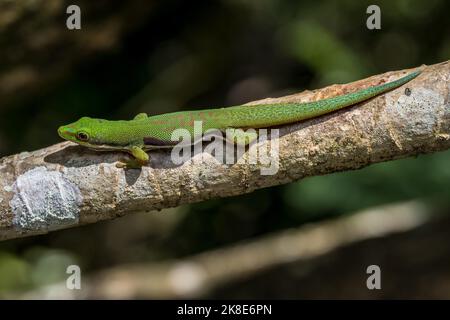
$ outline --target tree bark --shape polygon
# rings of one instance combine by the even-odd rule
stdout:
[[[0,239],[10,239],[114,218],[128,213],[166,208],[210,199],[248,193],[260,188],[284,184],[310,176],[361,168],[373,163],[444,150],[450,148],[450,119],[449,92],[450,62],[424,67],[418,78],[397,89],[360,104],[314,119],[280,127],[280,137],[259,143],[250,147],[263,149],[268,145],[279,144],[278,171],[272,175],[261,175],[261,164],[247,164],[249,150],[239,162],[232,165],[223,164],[206,152],[201,152],[179,166],[172,163],[170,151],[152,151],[150,165],[138,170],[116,169],[115,162],[124,156],[118,153],[102,153],[88,150],[68,142],[61,143],[33,152],[25,152],[0,159]],[[345,85],[335,85],[321,89],[279,98],[272,98],[252,103],[271,102],[302,102],[313,101],[343,94],[396,79],[412,70],[404,70],[385,73]]]

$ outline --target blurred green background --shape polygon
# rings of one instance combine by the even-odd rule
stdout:
[[[60,141],[55,128],[84,116],[114,119],[130,119],[139,112],[153,114],[204,107],[234,105],[266,97],[279,96],[336,83],[344,83],[382,72],[441,62],[450,58],[450,2],[443,0],[413,1],[303,1],[255,0],[181,1],[147,2],[151,9],[145,19],[108,49],[90,54],[75,64],[57,81],[0,109],[0,156],[41,148]],[[133,262],[153,261],[186,256],[283,229],[351,213],[359,209],[410,199],[428,199],[446,211],[450,206],[450,151],[373,165],[362,170],[309,178],[297,183],[257,191],[248,195],[224,199],[216,199],[150,214],[139,214],[108,222],[56,232],[42,236],[8,241],[0,244],[0,295],[19,290],[27,290],[66,278],[65,265],[79,263],[87,274],[117,265]],[[382,30],[367,30],[366,25],[366,7],[377,3],[381,8]],[[79,0],[83,19],[97,19],[89,16],[89,7],[84,11],[83,2]],[[59,60],[59,55],[74,54],[61,47],[52,59]],[[96,9],[111,6],[107,1],[99,1]],[[83,23],[83,29],[75,32],[89,32],[89,27]]]

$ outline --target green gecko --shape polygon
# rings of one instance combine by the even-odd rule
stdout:
[[[149,160],[149,156],[146,151],[153,149],[173,147],[177,142],[171,140],[171,134],[175,129],[186,128],[192,136],[194,132],[194,121],[202,121],[202,134],[211,129],[223,131],[228,129],[263,128],[292,123],[322,115],[366,100],[402,85],[419,75],[421,71],[415,71],[397,80],[360,90],[356,92],[312,102],[304,103],[283,103],[252,105],[242,105],[223,108],[176,112],[150,116],[144,113],[139,114],[132,120],[125,120],[113,121],[84,117],[73,123],[59,127],[58,132],[62,138],[92,149],[102,151],[119,151],[126,152],[132,155],[134,159],[120,162],[117,166],[122,167],[135,168],[147,164]],[[257,139],[257,134],[249,135],[241,130],[236,130],[234,138],[236,143],[246,145]]]

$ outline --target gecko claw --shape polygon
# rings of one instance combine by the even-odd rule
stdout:
[[[141,169],[145,164],[136,159],[130,159],[132,160],[126,159],[121,159],[115,164],[116,168],[125,169]]]

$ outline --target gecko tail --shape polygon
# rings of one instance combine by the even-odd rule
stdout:
[[[346,107],[369,99],[376,96],[399,87],[407,83],[418,76],[421,72],[419,69],[399,79],[380,85],[360,90],[354,93],[352,93],[335,98],[335,100],[338,104],[342,104],[342,107]]]
[[[305,113],[308,117],[317,116],[330,112],[354,105],[399,87],[417,77],[421,72],[421,70],[417,70],[399,79],[380,85],[371,87],[344,95],[321,100],[311,104],[312,108]]]

